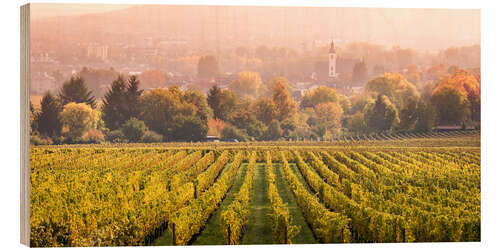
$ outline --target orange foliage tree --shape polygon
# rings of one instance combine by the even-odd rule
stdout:
[[[455,74],[442,80],[432,93],[431,100],[435,106],[440,123],[456,123],[463,122],[470,120],[478,122],[480,119],[480,83],[475,76],[463,70],[458,70]],[[461,111],[458,114],[457,111]]]

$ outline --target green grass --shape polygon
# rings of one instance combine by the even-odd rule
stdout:
[[[292,224],[300,227],[300,232],[292,240],[293,243],[298,244],[306,244],[317,243],[311,230],[305,220],[301,211],[296,202],[292,192],[289,188],[284,177],[284,172],[280,164],[273,164],[274,168],[274,172],[276,177],[276,184],[278,192],[282,199],[284,203],[288,203],[287,206],[289,210],[292,220]]]
[[[237,174],[235,182],[227,194],[222,203],[220,207],[216,211],[209,219],[207,224],[201,233],[196,237],[192,243],[192,245],[222,245],[226,244],[222,231],[221,224],[221,213],[231,204],[243,183],[244,178],[246,174],[247,167],[248,163],[243,163],[240,167]]]
[[[238,191],[243,182],[247,167],[247,163],[243,163],[238,170],[236,177],[235,182],[228,192],[221,205],[211,217],[208,221],[206,226],[193,242],[193,245],[208,245],[225,244],[224,240],[220,226],[220,218],[221,208],[225,208],[234,200],[234,196]],[[156,239],[153,245],[158,246],[172,246],[172,234],[170,230],[166,230],[163,235]],[[221,175],[227,170],[227,166],[222,170]]]
[[[241,244],[273,244],[274,242],[272,234],[272,221],[270,216],[271,210],[270,202],[267,195],[267,187],[265,171],[265,164],[260,163],[256,165],[256,174],[254,177],[254,181],[251,195],[249,219],[247,225],[247,229],[243,236]]]

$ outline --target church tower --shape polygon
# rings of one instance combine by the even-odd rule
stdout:
[[[330,45],[329,54],[329,78],[335,78],[337,77],[336,68],[336,61],[337,57],[334,44],[333,41],[332,41]]]

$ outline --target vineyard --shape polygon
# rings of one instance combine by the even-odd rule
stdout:
[[[400,242],[481,241],[480,199],[481,175],[480,135],[474,132],[441,136],[390,138],[379,140],[347,140],[332,142],[205,143],[187,143],[56,146],[31,147],[31,246],[113,246],[148,245],[274,244]]]

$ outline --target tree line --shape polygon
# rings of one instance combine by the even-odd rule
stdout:
[[[335,89],[323,86],[308,91],[297,101],[291,95],[292,87],[285,77],[277,77],[264,84],[257,72],[242,72],[224,90],[215,85],[205,94],[193,89],[182,90],[178,87],[160,88],[144,91],[138,78],[134,75],[127,77],[120,75],[114,80],[102,99],[97,100],[87,87],[84,78],[76,74],[62,85],[57,94],[47,92],[42,98],[39,110],[30,105],[32,144],[126,142],[202,141],[209,134],[218,136],[225,140],[249,141],[276,140],[329,140],[344,134],[358,134],[431,131],[436,125],[480,125],[480,78],[464,70],[457,71],[434,82],[431,87],[419,92],[416,87],[399,73],[385,73],[367,82],[363,92],[348,97],[337,93]]]

